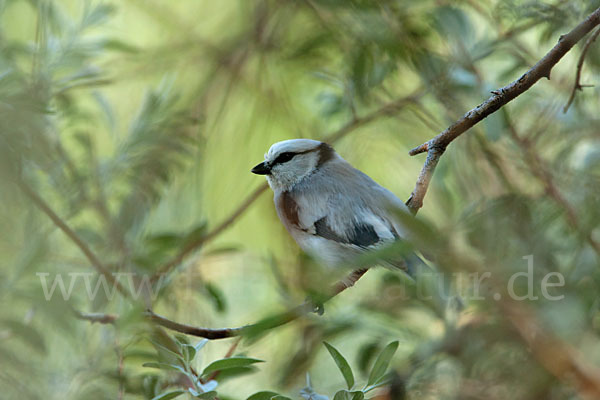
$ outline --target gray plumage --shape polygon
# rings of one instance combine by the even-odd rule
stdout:
[[[278,216],[288,231],[303,250],[329,265],[346,265],[355,266],[359,255],[366,251],[381,248],[407,235],[396,217],[397,213],[407,211],[405,204],[392,193],[378,184],[365,174],[353,167],[325,143],[306,139],[295,139],[274,144],[265,156],[265,161],[254,168],[252,172],[265,175],[274,193],[274,200]]]

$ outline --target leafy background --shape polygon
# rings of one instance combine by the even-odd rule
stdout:
[[[146,323],[141,312],[148,307],[170,319],[205,327],[233,327],[251,323],[300,303],[318,282],[344,275],[322,271],[303,256],[277,220],[269,193],[264,193],[226,229],[204,241],[263,181],[248,172],[273,142],[296,137],[322,138],[344,129],[335,147],[344,158],[405,200],[409,196],[424,159],[407,155],[408,150],[437,134],[497,88],[519,77],[567,32],[600,5],[599,1],[482,1],[244,0],[162,2],[157,0],[90,1],[0,0],[0,378],[3,399],[152,398],[166,392],[209,398],[244,399],[261,390],[294,398],[331,398],[346,386],[350,367],[358,390],[383,376],[382,385],[366,397],[426,399],[529,398],[572,399],[583,396],[581,387],[551,368],[537,355],[552,352],[526,342],[518,329],[528,324],[510,317],[513,304],[493,300],[494,289],[505,287],[511,273],[527,271],[527,255],[533,255],[535,295],[546,272],[561,272],[566,285],[554,291],[563,301],[527,301],[527,317],[588,366],[600,363],[599,319],[600,125],[598,87],[584,88],[566,114],[562,111],[572,89],[581,43],[553,69],[551,80],[545,80],[457,140],[442,158],[418,219],[419,247],[439,255],[436,268],[455,278],[422,283],[433,300],[423,300],[412,286],[391,270],[373,269],[353,288],[327,303],[324,316],[310,315],[257,337],[208,342],[177,336]],[[68,302],[57,295],[46,301],[38,273],[62,274],[68,286],[70,273],[92,273],[92,288],[99,278],[74,243],[37,206],[28,189],[52,209],[97,256],[101,264],[113,272],[135,273],[135,281],[159,271],[191,243],[201,244],[164,276],[156,298],[143,291],[138,301],[99,294],[90,300],[80,275]],[[481,290],[487,300],[469,301],[472,286],[458,284],[472,271],[493,272],[494,282]],[[582,83],[598,84],[600,45],[591,46],[583,66]],[[194,375],[231,351],[236,359],[204,374],[220,371],[214,382],[192,383]],[[116,324],[98,324],[76,318],[77,311],[119,315]],[[461,312],[451,306],[452,292],[467,298]],[[335,399],[362,395],[341,393]]]

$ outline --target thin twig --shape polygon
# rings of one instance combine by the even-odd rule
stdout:
[[[102,275],[125,297],[129,297],[129,293],[125,289],[120,283],[112,274],[110,270],[105,266],[88,246],[63,219],[61,219],[53,209],[32,189],[22,180],[18,180],[16,183],[22,192],[33,201],[36,206],[51,219],[56,226],[68,236],[71,240],[81,251],[98,273]]]
[[[505,300],[499,304],[505,316],[519,335],[521,339],[529,348],[540,365],[557,378],[568,384],[574,381],[576,387],[581,398],[590,400],[600,398],[600,371],[598,367],[586,362],[580,353],[568,343],[553,335],[543,327],[528,307],[513,300],[509,301]]]
[[[196,240],[191,242],[182,249],[176,256],[166,263],[155,272],[151,278],[151,282],[154,284],[159,280],[161,276],[167,274],[176,267],[191,253],[209,241],[216,237],[230,226],[259,198],[261,194],[267,190],[268,186],[265,182],[253,191],[236,209],[230,216],[205,235]]]
[[[201,337],[211,340],[223,339],[231,337],[240,336],[241,333],[245,327],[231,328],[220,328],[216,329],[197,327],[176,322],[170,320],[157,314],[150,310],[146,310],[146,314],[150,321],[171,330],[182,333],[194,336]]]
[[[409,95],[395,100],[394,100],[371,112],[361,117],[355,118],[334,132],[324,137],[323,141],[327,143],[332,144],[338,141],[351,132],[376,120],[381,117],[393,114],[409,104],[414,103],[423,95],[423,91],[418,90]]]
[[[586,361],[582,355],[571,345],[552,333],[535,314],[534,309],[525,303],[514,298],[507,290],[504,281],[497,279],[497,275],[492,275],[486,282],[489,286],[489,293],[502,294],[495,302],[501,315],[514,330],[521,341],[525,344],[539,364],[548,372],[566,384],[574,384],[581,398],[592,400],[600,399],[600,368]],[[477,273],[481,273],[490,268],[494,270],[501,270],[500,266],[485,265],[486,269],[479,260],[460,251],[454,251],[455,261],[466,271]],[[457,332],[459,339],[467,335]],[[465,331],[467,327],[462,327],[460,331]]]
[[[172,321],[155,313],[151,310],[147,310],[146,314],[149,320],[168,329],[189,335],[206,338],[212,340],[221,339],[240,336],[252,332],[269,330],[286,324],[295,320],[302,316],[314,311],[314,304],[311,302],[306,302],[302,304],[275,316],[251,325],[247,325],[242,327],[214,329],[210,328],[197,327]],[[324,303],[351,287],[367,272],[367,269],[357,269],[345,278],[333,286],[331,293],[322,301]]]
[[[125,387],[124,382],[125,384],[125,378],[123,374],[124,364],[124,359],[123,350],[121,347],[117,336],[116,335],[114,345],[117,358],[117,367],[116,371],[118,380],[118,400],[122,400],[124,396]]]
[[[77,319],[84,320],[88,321],[92,323],[109,324],[113,324],[118,320],[118,315],[114,314],[96,313],[84,313],[77,310],[73,309],[73,313],[74,313]]]
[[[577,64],[576,70],[575,81],[569,98],[566,104],[563,109],[563,113],[566,113],[574,100],[577,91],[589,86],[580,84],[581,73],[584,61],[588,51],[592,44],[600,34],[600,28],[598,28],[587,40],[584,46],[581,54]]]
[[[598,255],[600,255],[600,243],[595,240],[590,232],[581,228],[578,215],[575,209],[563,195],[558,188],[554,178],[542,159],[532,148],[532,142],[526,138],[521,137],[512,123],[507,117],[507,124],[509,135],[520,148],[524,155],[526,164],[533,175],[540,180],[547,195],[564,210],[568,225],[575,231],[582,234]]]
[[[441,156],[452,141],[489,115],[495,112],[512,100],[529,89],[539,80],[544,77],[550,79],[551,70],[571,48],[600,23],[600,8],[598,8],[569,33],[560,37],[558,43],[528,71],[517,80],[504,87],[492,92],[492,96],[487,100],[468,112],[460,119],[434,138],[410,151],[411,156],[425,152],[429,153],[421,171],[412,194],[406,203],[414,214],[423,206],[423,201],[436,166]]]

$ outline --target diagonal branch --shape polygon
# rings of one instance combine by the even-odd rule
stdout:
[[[411,156],[422,153],[427,152],[427,157],[412,193],[406,204],[414,214],[422,207],[424,198],[436,166],[449,144],[476,124],[508,103],[529,89],[539,80],[544,77],[550,79],[551,70],[571,48],[600,23],[600,8],[598,8],[570,32],[560,37],[558,43],[528,71],[517,80],[504,87],[492,92],[492,96],[487,100],[468,112],[460,119],[434,138],[410,151]]]
[[[93,323],[108,324],[114,324],[118,318],[118,316],[114,314],[96,313],[87,313],[81,312],[73,308],[73,312],[76,318],[82,320],[86,320],[93,324]]]
[[[197,327],[176,322],[156,314],[151,310],[146,310],[146,316],[151,322],[177,332],[213,340],[222,339],[241,336],[245,334],[250,334],[268,330],[284,325],[314,311],[315,305],[311,302],[306,302],[302,304],[279,314],[273,317],[268,318],[253,324],[235,328],[219,328],[215,329],[211,328]],[[367,272],[367,269],[356,269],[344,279],[336,283],[331,289],[331,292],[321,301],[324,303],[351,287]],[[113,314],[91,313],[84,313],[73,309],[76,318],[89,321],[93,323],[97,322],[103,324],[114,324],[119,317]]]
[[[568,225],[575,231],[581,234],[600,257],[600,243],[595,239],[590,231],[581,227],[580,219],[576,210],[559,190],[552,174],[539,155],[533,150],[531,141],[519,135],[514,125],[508,119],[508,131],[511,138],[520,148],[531,173],[543,184],[544,190],[549,197],[560,207],[564,210]]]
[[[314,304],[311,302],[306,302],[289,310],[251,325],[234,328],[226,328],[216,329],[197,327],[172,321],[155,313],[151,310],[147,310],[146,314],[149,320],[168,329],[193,336],[201,337],[213,340],[241,336],[246,334],[250,334],[272,329],[284,325],[297,319],[302,316],[314,311]],[[331,291],[323,301],[324,303],[351,287],[367,272],[367,269],[357,269],[345,278],[334,285]]]
[[[577,64],[576,71],[575,81],[572,89],[571,94],[566,104],[563,109],[563,113],[567,112],[575,97],[576,91],[581,90],[587,86],[580,83],[581,73],[584,61],[588,51],[590,48],[592,43],[596,40],[600,33],[600,28],[598,28],[587,40],[584,46],[581,54]]]
[[[261,194],[267,190],[268,186],[265,182],[253,191],[236,209],[231,215],[213,229],[203,236],[196,240],[191,242],[187,245],[175,256],[161,267],[151,276],[151,281],[154,285],[160,278],[162,276],[169,273],[183,261],[188,255],[216,237],[230,226],[259,198]]]
[[[522,340],[529,348],[533,356],[544,369],[560,380],[575,387],[582,399],[600,399],[600,369],[595,365],[588,363],[579,351],[571,345],[545,329],[529,308],[514,301],[507,301],[503,300],[499,305],[503,312],[505,317],[511,324]]]
[[[20,189],[43,213],[47,215],[58,228],[66,234],[69,238],[81,251],[98,273],[102,275],[125,297],[129,297],[129,293],[114,276],[109,269],[105,266],[88,246],[64,220],[60,218],[54,210],[32,189],[21,179],[16,182]]]
[[[171,330],[189,335],[205,338],[211,340],[223,339],[231,337],[240,336],[245,327],[231,328],[220,328],[216,329],[199,327],[184,324],[173,321],[159,315],[150,310],[146,310],[146,315],[150,321]]]

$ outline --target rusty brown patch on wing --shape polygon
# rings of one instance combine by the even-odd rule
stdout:
[[[319,167],[328,161],[334,158],[335,154],[335,150],[328,144],[323,142],[317,148],[317,149],[319,153],[319,160],[317,166],[318,167]]]
[[[299,226],[299,218],[298,214],[299,210],[298,205],[292,197],[289,192],[283,192],[281,195],[280,203],[283,214],[290,225],[294,225]]]

